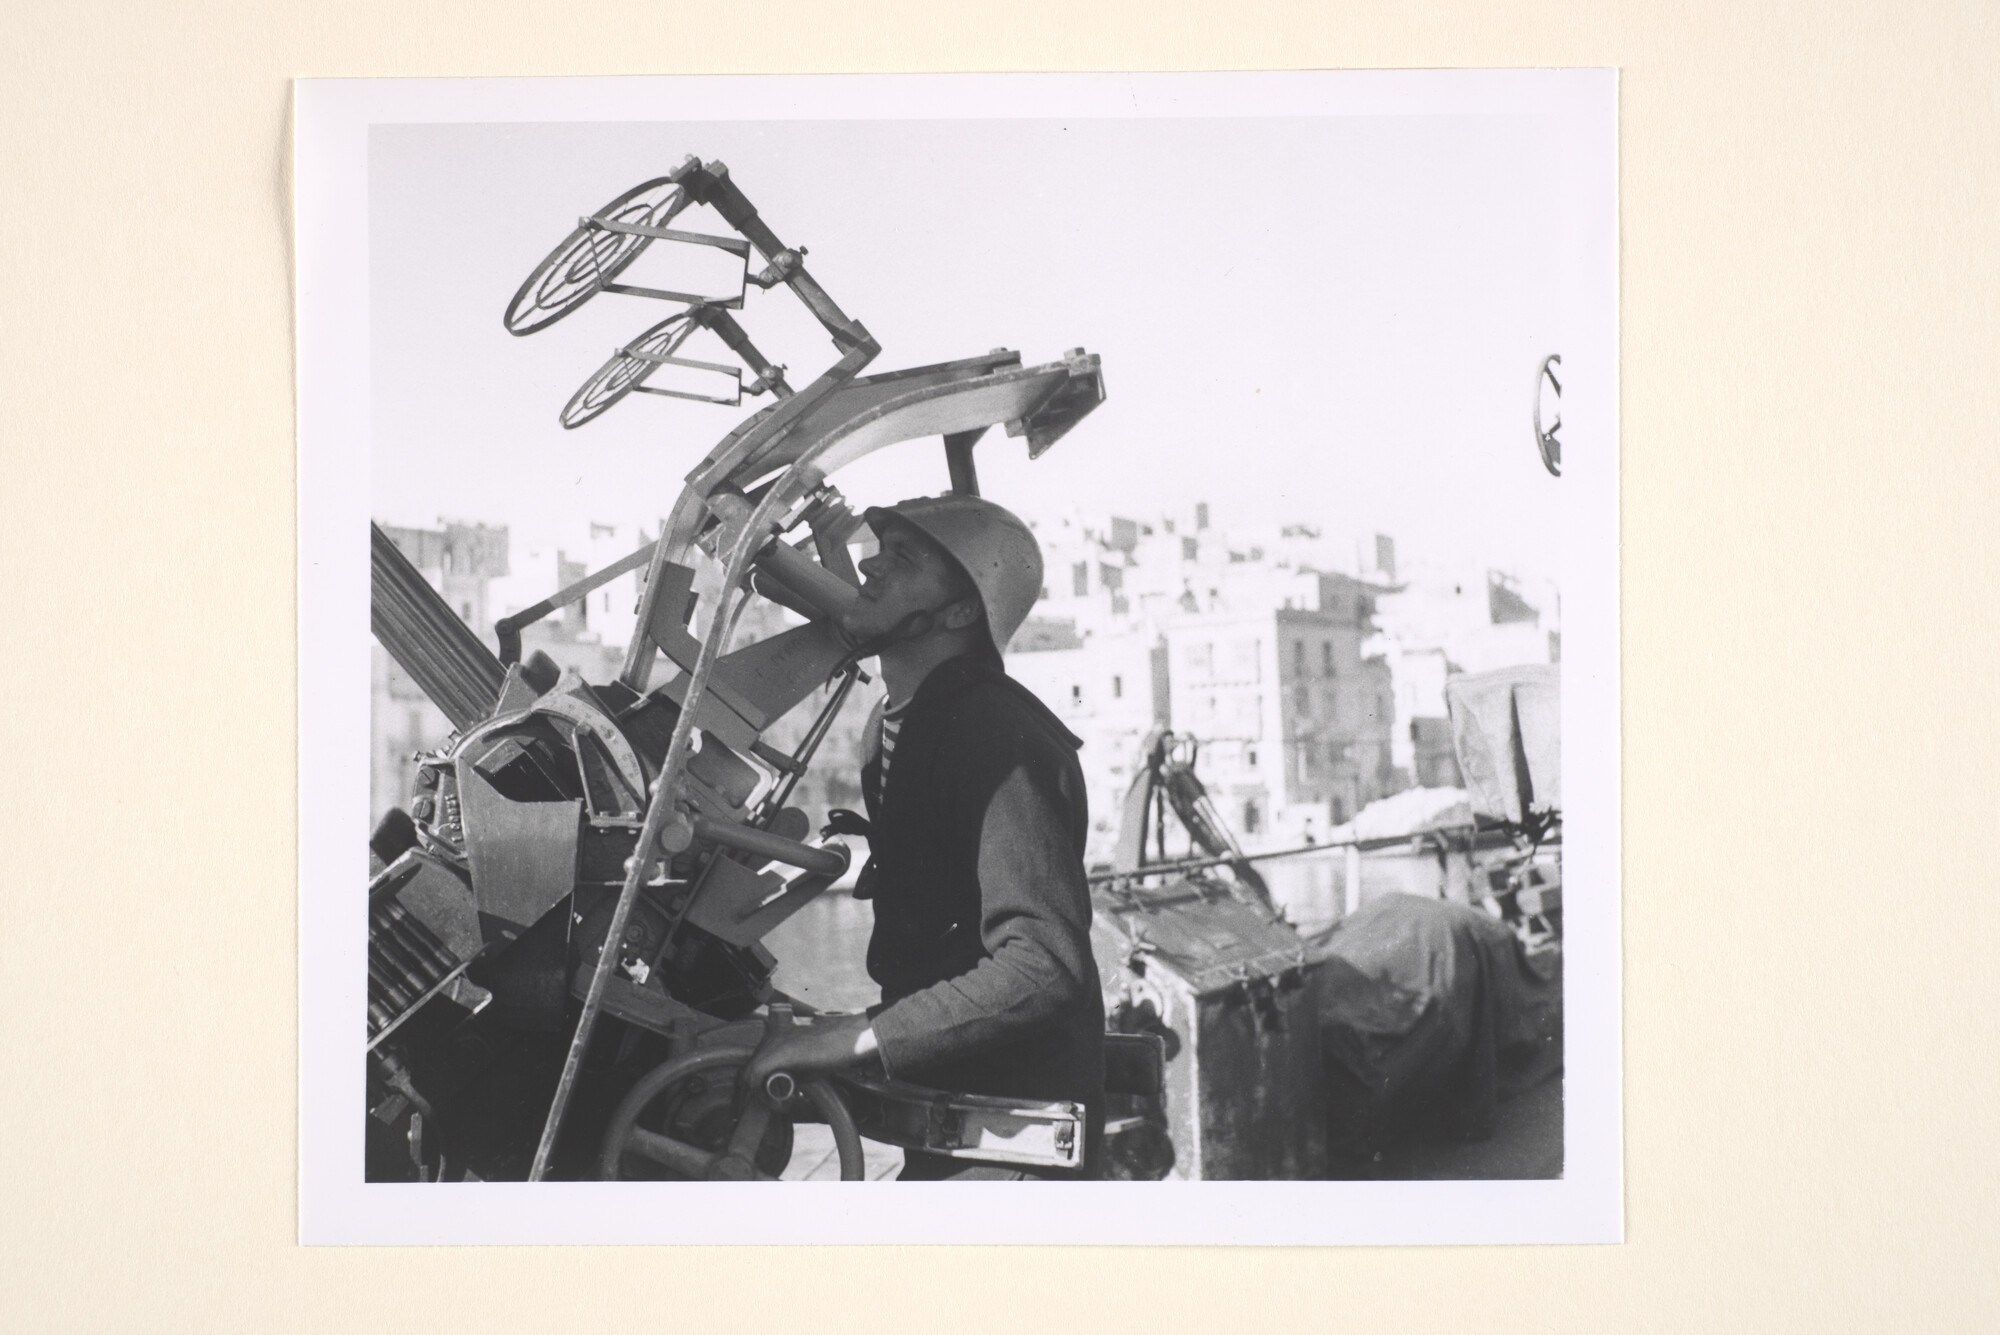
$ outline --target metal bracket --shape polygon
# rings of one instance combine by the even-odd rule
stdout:
[[[740,405],[745,388],[740,367],[636,349],[620,349],[614,356],[623,355],[655,365],[670,365],[709,372],[730,377],[735,385],[735,394],[727,398],[649,385],[641,381],[633,385],[634,392],[681,398],[730,406]],[[764,390],[761,379],[750,387],[751,394],[759,394]]]
[[[579,219],[579,228],[609,231],[642,237],[715,247],[747,259],[751,248],[749,243],[738,238],[729,238],[665,228],[657,228],[605,219],[585,217]]]
[[[500,662],[510,665],[518,663],[521,657],[520,631],[562,607],[579,600],[614,579],[650,563],[657,543],[646,543],[636,551],[593,574],[561,590],[540,602],[496,622],[494,629],[500,648]]]
[[[784,250],[772,258],[768,266],[759,274],[747,276],[747,281],[762,289],[767,290],[789,279],[800,270],[807,251],[804,246]]]
[[[848,1102],[863,1136],[880,1142],[954,1158],[1027,1167],[1077,1170],[1083,1163],[1086,1118],[1083,1104],[1067,1101],[1046,1102],[942,1091],[891,1078],[843,1072],[831,1077]]]
[[[603,282],[599,285],[602,291],[677,302],[699,306],[704,305],[721,307],[734,310],[743,308],[743,296],[725,297],[681,292],[673,290],[652,288],[640,285],[611,282]]]

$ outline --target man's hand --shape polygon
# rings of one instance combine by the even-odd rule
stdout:
[[[853,1065],[873,1054],[878,1045],[867,1015],[818,1017],[809,1022],[774,1030],[761,1043],[744,1072],[743,1080],[750,1089],[761,1089],[770,1075],[782,1071],[804,1078]]]

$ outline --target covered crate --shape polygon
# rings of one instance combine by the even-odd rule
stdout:
[[[1197,1179],[1297,1179],[1323,1176],[1324,1154],[1320,1051],[1306,948],[1296,931],[1240,885],[1194,876],[1151,886],[1119,880],[1094,888],[1093,948],[1105,991],[1108,1026],[1116,1032],[1159,1034],[1167,1048],[1163,1095],[1153,1107],[1113,1107],[1107,1126],[1107,1161],[1113,1176]]]

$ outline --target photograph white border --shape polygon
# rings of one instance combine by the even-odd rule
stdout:
[[[1367,1244],[1613,1242],[1622,1240],[1620,1039],[1616,131],[1616,75],[1597,70],[1108,75],[742,76],[519,80],[305,80],[297,84],[295,142],[299,461],[300,1239],[308,1244],[705,1243]],[[1028,1194],[971,1184],[870,1184],[858,1190],[787,1192],[779,1211],[769,1193],[748,1185],[555,1183],[445,1187],[364,1183],[362,1176],[364,913],[356,879],[367,822],[369,413],[368,129],[375,124],[865,119],[1350,116],[1555,113],[1563,119],[1580,208],[1572,234],[1579,285],[1567,294],[1568,328],[1588,331],[1581,347],[1564,349],[1563,421],[1573,449],[1565,456],[1564,670],[1565,906],[1565,1172],[1549,1182],[1044,1183]]]

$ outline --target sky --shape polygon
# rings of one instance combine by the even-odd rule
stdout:
[[[371,498],[377,520],[425,526],[445,517],[507,524],[521,542],[558,540],[590,521],[657,526],[693,464],[762,399],[733,409],[635,394],[575,432],[557,422],[568,397],[619,346],[675,309],[655,301],[603,293],[555,326],[521,339],[505,332],[501,315],[520,282],[586,213],[691,155],[720,160],[785,244],[806,247],[813,275],[884,347],[870,373],[1014,348],[1032,365],[1079,346],[1101,355],[1108,400],[1038,462],[996,429],[978,448],[982,491],[1031,518],[1070,508],[1143,517],[1207,501],[1221,527],[1311,522],[1334,534],[1390,533],[1403,557],[1480,561],[1532,577],[1560,578],[1562,486],[1536,457],[1530,421],[1542,357],[1565,348],[1566,253],[1558,124],[1546,117],[1435,115],[1279,119],[858,121],[375,126],[370,137]],[[835,360],[831,343],[785,289],[750,292],[739,321],[800,386]],[[942,449],[915,441],[880,453],[833,478],[856,507],[944,489]],[[673,247],[656,244],[625,278],[665,283]],[[724,232],[715,215],[691,209],[674,226]],[[730,361],[718,345],[684,355]]]

